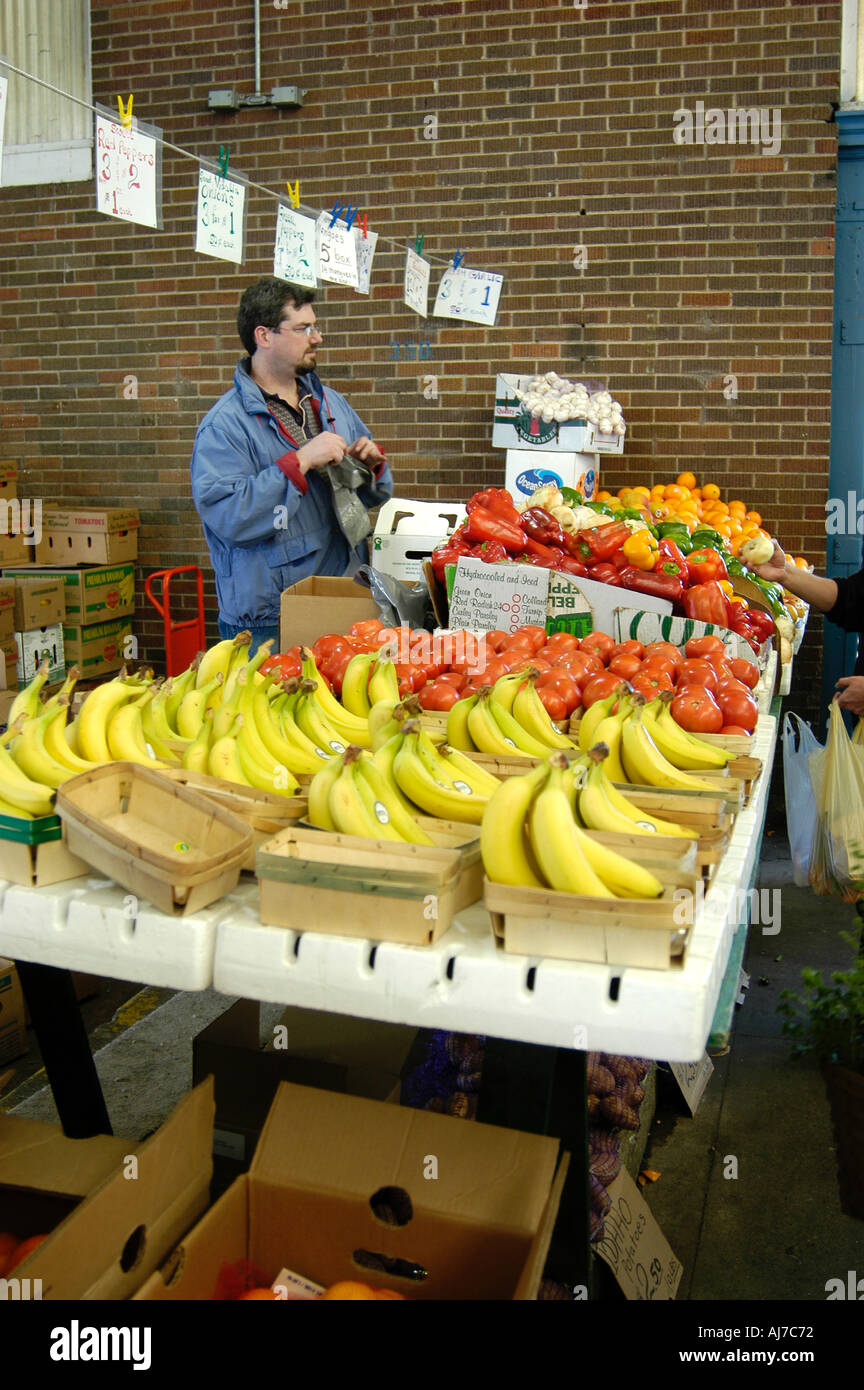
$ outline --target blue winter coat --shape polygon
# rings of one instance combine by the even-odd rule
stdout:
[[[314,470],[300,476],[295,447],[268,409],[261,391],[249,373],[249,358],[244,358],[235,369],[234,384],[204,416],[196,433],[191,465],[192,494],[204,528],[216,580],[220,618],[225,624],[255,628],[278,625],[281,592],[309,575],[344,575],[366,558],[361,547],[352,552],[336,521],[329,481]],[[308,389],[318,403],[322,427],[339,433],[349,444],[370,431],[345,398],[311,372],[297,378],[302,394]],[[358,490],[358,496],[366,507],[379,506],[393,494],[393,479],[386,462],[373,486]]]

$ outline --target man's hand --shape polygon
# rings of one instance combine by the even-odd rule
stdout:
[[[385,461],[385,457],[373,441],[366,436],[361,436],[348,449],[349,454],[364,463],[375,466]]]
[[[848,710],[859,717],[864,715],[864,676],[852,676],[839,679],[836,688],[843,691],[837,698],[837,702],[840,707]]]
[[[301,471],[304,475],[310,470],[340,463],[349,447],[342,436],[330,431],[324,431],[295,451]]]
[[[774,552],[770,560],[761,565],[753,566],[753,571],[763,579],[773,583],[783,580],[786,573],[786,561],[785,554],[779,543],[775,538],[774,543]]]

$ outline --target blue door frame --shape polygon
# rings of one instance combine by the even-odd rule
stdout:
[[[838,165],[835,260],[829,497],[847,499],[850,492],[857,498],[864,496],[864,111],[839,109],[836,114],[838,129]],[[826,621],[822,669],[822,696],[819,729],[824,733],[826,714],[839,676],[851,674],[857,657],[858,638]],[[847,576],[862,569],[862,535],[857,532],[857,515],[850,518],[847,511],[847,534],[826,537],[826,574],[832,577]]]

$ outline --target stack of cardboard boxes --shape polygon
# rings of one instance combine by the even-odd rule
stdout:
[[[23,683],[32,678],[34,650],[40,645],[52,658],[51,683],[56,679],[54,662],[62,680],[64,667],[78,665],[81,681],[102,680],[134,655],[131,645],[134,608],[134,562],[137,556],[139,518],[137,510],[122,508],[44,507],[42,513],[40,538],[29,549],[34,561],[28,564],[3,565],[3,579],[27,580],[35,592],[37,581],[62,587],[64,610],[48,635],[43,629],[18,644],[18,679]],[[2,627],[2,608],[0,604],[0,631]]]

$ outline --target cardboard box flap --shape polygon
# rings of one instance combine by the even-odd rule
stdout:
[[[559,1140],[486,1125],[468,1125],[452,1117],[281,1083],[250,1168],[250,1175],[265,1183],[290,1183],[325,1192],[337,1192],[368,1200],[381,1187],[401,1187],[410,1193],[414,1207],[482,1225],[502,1226],[516,1233],[535,1234],[549,1195],[558,1156]],[[439,1171],[446,1168],[446,1180],[424,1181],[424,1160],[429,1155],[437,1156]]]
[[[126,508],[90,509],[51,507],[44,507],[43,512],[43,528],[54,531],[89,532],[106,533],[131,530],[140,526],[139,511]]]
[[[422,537],[443,537],[453,531],[466,517],[466,508],[458,503],[434,502],[392,497],[380,508],[376,522],[374,533],[376,537],[395,534]]]
[[[542,1280],[569,1167],[570,1155],[564,1152],[561,1158],[543,1215],[513,1297],[518,1301],[531,1301],[536,1300]]]
[[[141,1144],[127,1141],[125,1157],[119,1157],[112,1172],[19,1268],[21,1277],[37,1277],[43,1280],[43,1299],[126,1298],[152,1273],[206,1205],[212,1171],[212,1139],[214,1108],[212,1078],[208,1078],[183,1098],[155,1134]]]
[[[370,594],[368,588],[344,577],[312,576],[291,586],[283,591],[283,598],[286,594],[296,597],[335,598],[340,599],[349,596],[370,599]]]
[[[117,1169],[126,1154],[136,1147],[127,1140],[102,1135],[83,1140],[71,1139],[64,1135],[59,1126],[0,1112],[0,1185],[33,1187],[84,1197]]]

